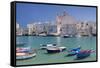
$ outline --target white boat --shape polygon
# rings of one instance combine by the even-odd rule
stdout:
[[[17,54],[16,59],[19,60],[28,59],[36,56],[36,53],[29,54],[29,53],[24,54],[23,52],[23,55],[19,54],[19,56],[17,52],[16,56]]]
[[[61,52],[67,49],[65,48],[67,47],[48,47],[47,50],[48,53],[54,53]]]
[[[60,51],[66,50],[66,47],[62,47],[64,46],[60,47],[59,46]]]
[[[67,49],[65,48],[67,47],[61,46],[59,46],[55,44],[49,44],[45,45],[44,44],[41,48],[40,46],[40,49],[44,49],[47,50],[48,53],[52,53],[61,52]]]
[[[67,38],[71,38],[75,36],[73,35],[63,35],[60,37]]]
[[[41,43],[40,47],[41,45],[40,49],[47,49],[49,47],[56,47],[58,45],[54,44],[52,44],[42,45]]]

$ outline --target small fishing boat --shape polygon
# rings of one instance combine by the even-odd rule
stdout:
[[[70,52],[74,52],[73,51],[78,53],[79,51],[80,53],[81,47],[80,45],[79,47],[71,49]]]
[[[61,37],[66,38],[71,38],[75,36],[71,35],[64,35]]]
[[[47,49],[49,47],[56,47],[58,45],[54,44],[45,44],[47,45],[42,44],[44,45],[40,44],[41,48],[40,46],[40,49]]]
[[[60,47],[54,46],[56,47],[47,47],[46,51],[47,49],[47,53],[54,53],[61,52],[67,49],[65,48],[67,47]]]
[[[17,54],[19,52],[31,52],[32,50],[32,48],[21,48],[17,47],[16,50]]]
[[[76,59],[83,59],[90,56],[91,53],[96,52],[93,50],[84,50],[80,51],[80,52],[76,54]]]
[[[31,58],[36,56],[36,53],[16,53],[16,59],[18,60],[22,60]]]
[[[73,56],[80,52],[81,47],[79,45],[79,47],[71,49],[72,50],[68,51],[67,58],[69,56]]]
[[[60,52],[66,50],[66,47],[62,46],[58,46],[57,44],[48,44],[46,45],[41,45],[40,49],[44,49],[47,50],[48,53],[55,53]]]
[[[32,58],[32,57],[36,56],[36,53],[34,49],[30,48],[16,48],[16,59],[18,60],[22,60]]]

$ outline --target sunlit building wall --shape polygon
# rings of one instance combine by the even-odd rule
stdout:
[[[59,35],[66,34],[64,35],[68,34],[72,35],[76,33],[76,29],[75,24],[77,23],[76,19],[68,14],[69,13],[63,12],[63,14],[61,15],[57,15],[56,21],[57,23],[57,33],[58,35],[61,34]]]
[[[23,30],[17,22],[16,25],[16,35],[23,35]]]

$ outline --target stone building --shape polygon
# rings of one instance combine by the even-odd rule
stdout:
[[[96,28],[95,30],[96,26],[95,25],[97,24],[90,22],[79,22],[81,23],[77,23],[77,35],[86,36],[92,36],[92,34],[96,34]]]
[[[76,19],[68,14],[69,13],[63,12],[63,14],[61,15],[57,15],[56,21],[57,25],[57,34],[60,35],[64,34],[64,35],[68,34],[66,35],[74,35],[76,31],[75,28],[76,30],[75,24],[77,23]]]

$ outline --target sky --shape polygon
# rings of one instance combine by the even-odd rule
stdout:
[[[72,16],[78,21],[91,21],[96,22],[96,8],[94,7],[87,7],[73,6],[66,6],[56,5],[52,5],[38,4],[24,3],[17,3],[16,6],[16,22],[20,24],[20,26],[25,27],[27,27],[25,26],[29,23],[38,22],[42,22],[43,23],[47,21],[55,22],[56,20],[56,18],[57,14],[61,15],[64,11],[68,13],[68,14]]]

